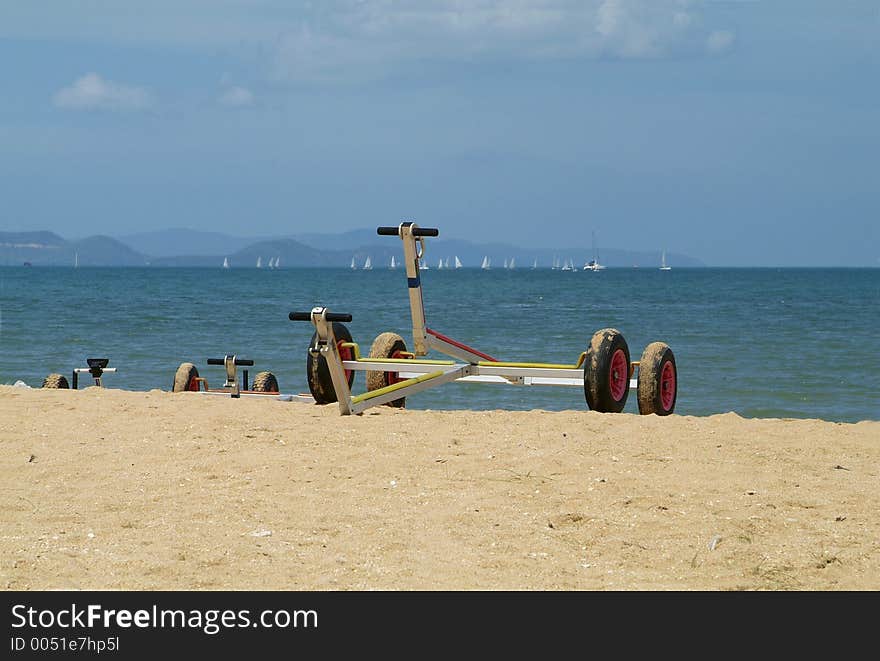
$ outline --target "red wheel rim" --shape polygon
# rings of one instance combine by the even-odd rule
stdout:
[[[676,375],[675,370],[671,361],[666,361],[663,366],[660,379],[660,398],[664,411],[670,411],[674,404],[676,393]]]
[[[387,372],[386,375],[387,384],[391,385],[399,382],[403,380],[399,377],[399,372]],[[390,357],[391,358],[396,359],[403,358],[400,351],[394,351]]]
[[[347,347],[343,347],[342,344],[346,342],[346,340],[339,340],[337,343],[337,347],[340,358],[343,361],[347,361],[352,360],[352,353],[351,348]],[[351,383],[352,370],[344,370],[345,376],[347,382]]]
[[[625,352],[621,349],[617,349],[612,356],[609,372],[609,383],[612,398],[616,401],[621,401],[625,393],[628,386],[629,367]]]

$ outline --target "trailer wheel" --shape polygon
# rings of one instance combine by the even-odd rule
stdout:
[[[586,401],[589,408],[594,411],[619,413],[624,409],[629,391],[630,355],[627,344],[622,334],[617,329],[607,328],[596,332],[592,338],[584,364],[584,388]]]
[[[69,389],[69,383],[67,379],[64,375],[57,373],[53,373],[44,378],[41,388],[60,389]]]
[[[328,366],[324,357],[320,355],[314,358],[309,351],[307,358],[307,378],[310,391],[317,404],[325,404],[337,402],[338,398],[333,385]],[[345,342],[352,342],[352,336],[344,324],[333,321],[332,328],[338,344]],[[353,356],[350,348],[340,346],[338,350],[342,360],[351,360]],[[354,371],[345,369],[345,375],[350,389],[354,379]],[[310,346],[314,346],[317,339],[317,333],[314,333],[311,339]]]
[[[403,358],[402,353],[407,351],[404,339],[398,334],[391,332],[385,332],[376,337],[369,352],[369,358]],[[376,390],[402,381],[397,372],[366,371],[366,386],[368,391]],[[386,405],[401,408],[405,407],[405,396],[387,403]]]
[[[663,416],[671,414],[674,409],[677,397],[677,369],[673,352],[668,345],[662,342],[653,342],[646,347],[640,360],[638,380],[638,400],[639,412],[644,415],[655,414]]]
[[[277,379],[271,371],[262,371],[255,376],[252,389],[254,392],[273,393],[277,393],[280,391]]]
[[[195,379],[199,377],[199,373],[197,368],[192,362],[185,362],[180,364],[175,375],[171,392],[199,391],[199,384]]]

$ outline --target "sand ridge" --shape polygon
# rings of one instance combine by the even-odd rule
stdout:
[[[7,590],[65,589],[472,590],[880,590],[880,421],[843,424],[815,420],[745,419],[731,413],[706,417],[603,414],[586,411],[420,411],[379,407],[359,416],[340,417],[336,407],[251,398],[238,400],[192,393],[137,392],[89,387],[75,392],[0,386],[0,588]]]

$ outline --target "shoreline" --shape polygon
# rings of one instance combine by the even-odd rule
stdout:
[[[163,392],[88,388],[76,392],[0,386],[0,504],[5,514],[0,539],[0,587],[5,590],[81,589],[284,590],[880,590],[880,489],[880,421],[846,423],[794,418],[744,418],[736,414],[660,417],[578,411],[459,411],[370,409],[360,416],[341,417],[336,406]]]

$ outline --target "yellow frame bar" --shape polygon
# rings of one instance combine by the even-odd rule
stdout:
[[[352,348],[355,362],[371,362],[397,364],[424,364],[447,365],[452,365],[457,364],[453,361],[443,360],[423,360],[404,358],[362,358],[358,344],[353,342],[343,342],[338,345],[342,348]]]
[[[363,393],[363,394],[351,397],[352,404],[356,404],[376,397],[384,394],[389,393],[405,388],[405,387],[433,379],[443,375],[444,371],[438,371],[426,374],[399,382],[385,387]]]
[[[576,364],[573,365],[567,364],[532,363],[528,362],[512,362],[490,361],[480,361],[476,365],[490,367],[506,367],[529,368],[564,369],[578,369],[583,366],[586,356],[586,352],[582,352]]]

